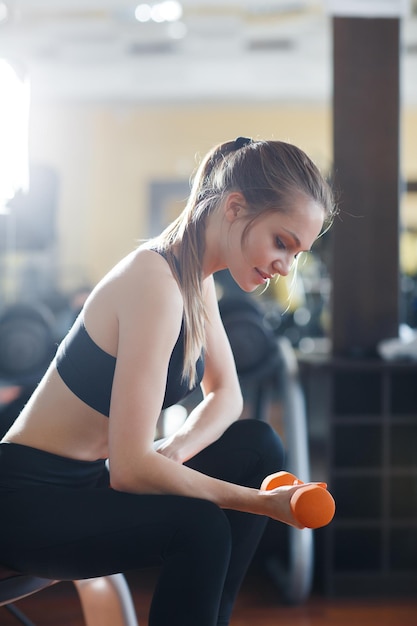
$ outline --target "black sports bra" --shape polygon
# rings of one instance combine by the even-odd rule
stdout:
[[[72,392],[89,406],[106,416],[109,416],[111,395],[116,362],[116,358],[101,349],[90,337],[85,327],[81,313],[73,326],[61,343],[56,354],[56,367],[62,379]],[[196,363],[196,374],[197,382],[194,388],[190,390],[187,381],[182,380],[182,376],[184,349],[184,320],[183,320],[178,338],[172,352],[168,368],[166,389],[162,407],[164,409],[177,403],[191,393],[201,381],[204,371],[204,356],[200,356]]]

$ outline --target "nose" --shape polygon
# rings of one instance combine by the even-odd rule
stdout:
[[[273,266],[274,273],[282,276],[286,276],[290,273],[294,259],[291,255],[286,255],[274,261]]]

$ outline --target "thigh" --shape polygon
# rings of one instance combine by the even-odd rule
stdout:
[[[281,470],[284,464],[284,449],[281,439],[268,423],[257,420],[243,419],[233,423],[220,438],[186,463],[190,467],[208,475],[233,483],[258,488],[267,474]]]
[[[216,505],[204,500],[176,496],[140,495],[118,492],[110,488],[76,489],[64,489],[56,487],[40,487],[30,489],[22,488],[2,496],[2,531],[0,539],[0,553],[3,562],[14,569],[51,578],[70,579],[100,576],[154,564],[161,564],[170,559],[207,560],[212,558],[206,544],[216,545],[228,555],[229,530],[226,516]]]

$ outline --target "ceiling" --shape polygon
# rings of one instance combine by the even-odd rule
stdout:
[[[150,103],[203,102],[326,102],[331,96],[331,17],[326,13],[324,0],[182,0],[182,15],[179,20],[168,22],[139,22],[135,17],[135,6],[142,1],[110,0],[0,0],[0,57],[7,58],[30,76],[32,100],[59,99],[84,101]],[[403,20],[403,100],[417,105],[417,17],[413,14]]]

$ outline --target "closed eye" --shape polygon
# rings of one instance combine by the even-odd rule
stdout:
[[[285,250],[286,248],[286,246],[284,242],[278,236],[277,238],[276,236],[275,241],[277,248],[281,250]]]

